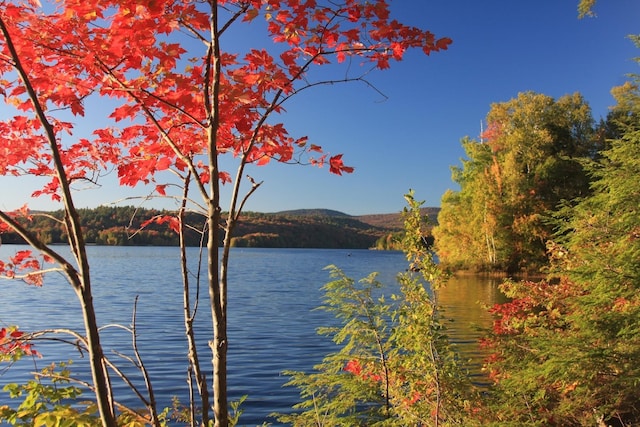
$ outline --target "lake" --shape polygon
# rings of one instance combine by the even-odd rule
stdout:
[[[331,264],[338,266],[349,276],[357,280],[375,271],[380,273],[379,280],[391,287],[385,294],[394,293],[396,273],[407,269],[407,262],[401,252],[357,250],[234,248],[232,252],[229,281],[229,396],[234,401],[247,394],[240,425],[255,426],[267,421],[277,425],[268,415],[273,412],[286,412],[299,400],[298,389],[282,386],[289,379],[280,373],[285,370],[309,370],[336,346],[327,338],[316,335],[315,328],[335,323],[333,317],[324,311],[314,309],[322,303],[321,287],[330,279],[325,267]],[[179,395],[185,400],[186,345],[183,335],[182,297],[178,247],[127,247],[89,246],[95,305],[100,325],[131,324],[134,300],[139,295],[137,311],[138,346],[151,376],[160,407],[170,405],[172,396]],[[0,327],[16,324],[26,331],[56,327],[81,329],[79,305],[74,293],[61,275],[54,273],[47,275],[44,286],[37,288],[15,281],[3,281],[0,305]],[[481,358],[477,343],[478,333],[472,325],[488,326],[490,319],[482,305],[490,305],[501,299],[495,279],[473,277],[453,278],[447,287],[438,291],[438,299],[450,319],[449,332],[464,360],[469,359],[476,383],[484,382],[478,371]],[[73,371],[86,375],[87,365],[69,345],[57,343],[40,343],[38,348],[45,358],[35,360],[25,359],[8,369],[0,364],[0,384],[24,381],[32,377],[28,374],[52,361],[74,359]],[[131,354],[131,336],[120,329],[111,327],[104,329],[102,337],[105,350],[127,373],[136,374],[127,362],[110,350]],[[210,322],[206,289],[203,285],[201,296],[201,361],[205,369],[210,369],[210,353],[206,343]],[[27,247],[4,245],[0,247],[0,259],[5,260],[15,251]],[[6,393],[0,391],[0,405],[12,403]],[[118,384],[114,389],[117,398],[123,394],[124,386]],[[198,249],[190,248],[190,255],[195,259]],[[135,404],[130,396],[122,401]]]

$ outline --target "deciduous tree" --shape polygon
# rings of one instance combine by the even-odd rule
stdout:
[[[291,136],[278,118],[288,100],[304,90],[330,82],[364,82],[371,69],[385,69],[412,47],[427,54],[447,48],[452,41],[392,19],[387,1],[212,0],[199,2],[110,0],[88,3],[82,0],[66,0],[42,5],[36,0],[22,2],[3,0],[0,4],[0,74],[3,98],[19,112],[1,123],[0,174],[45,176],[50,181],[35,194],[64,203],[64,220],[76,267],[20,226],[13,213],[0,213],[4,225],[16,230],[31,245],[60,264],[77,292],[85,310],[86,334],[90,337],[95,387],[103,425],[114,426],[114,409],[91,301],[89,264],[84,249],[83,233],[70,189],[76,183],[95,183],[114,164],[121,185],[149,184],[157,196],[174,197],[180,206],[176,215],[153,218],[182,234],[184,230],[183,214],[188,208],[203,213],[202,237],[207,247],[207,283],[212,319],[212,374],[200,366],[192,331],[195,314],[185,250],[182,259],[185,299],[185,323],[190,341],[190,377],[200,401],[192,404],[192,421],[207,425],[212,400],[215,426],[225,426],[229,423],[226,387],[228,258],[232,232],[248,197],[261,185],[249,177],[247,189],[242,185],[248,164],[264,165],[272,161],[327,165],[334,174],[353,172],[340,155],[330,155],[303,136]],[[105,117],[82,118],[96,98],[109,109],[107,126],[99,124]],[[244,52],[233,40],[243,31],[264,30],[264,37],[253,38]],[[227,214],[223,217],[222,185],[230,185]],[[222,167],[221,157],[236,158],[234,174]],[[77,136],[76,122],[93,127],[89,134]],[[334,66],[341,68],[340,77],[328,71]],[[218,251],[219,236],[223,235],[223,251]],[[201,407],[200,420],[193,412]]]
[[[553,229],[544,221],[549,212],[553,211],[561,200],[571,200],[588,192],[588,178],[579,159],[590,159],[594,154],[593,124],[589,107],[579,94],[567,95],[555,100],[548,96],[527,92],[507,102],[493,104],[487,118],[488,127],[479,141],[464,139],[463,144],[468,159],[463,161],[463,168],[453,168],[453,178],[461,187],[459,194],[447,194],[442,203],[442,222],[434,231],[441,260],[446,263],[484,270],[498,269],[516,273],[524,270],[535,271],[547,264],[545,245]],[[455,250],[461,240],[467,242],[464,253]],[[454,214],[461,218],[461,222],[451,222],[446,219]]]

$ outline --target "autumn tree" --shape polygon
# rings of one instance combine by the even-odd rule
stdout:
[[[619,137],[610,140],[598,160],[587,164],[587,169],[593,178],[592,193],[571,205],[567,204],[554,215],[555,233],[549,247],[552,262],[550,279],[537,283],[508,283],[502,286],[513,301],[494,307],[494,328],[487,343],[493,354],[488,364],[495,381],[493,414],[498,425],[602,426],[617,425],[624,426],[637,425],[640,420],[637,383],[640,379],[640,301],[638,294],[640,275],[638,261],[640,254],[640,222],[637,209],[640,202],[636,179],[640,171],[640,98],[639,81],[636,75],[632,80],[611,90],[617,102],[608,118],[610,127],[618,129]]]
[[[95,392],[103,425],[115,426],[115,410],[109,386],[109,374],[99,341],[98,323],[92,308],[89,265],[84,248],[84,237],[70,188],[77,183],[99,184],[105,171],[115,165],[121,186],[149,185],[157,197],[174,197],[179,207],[174,215],[162,215],[149,220],[165,224],[183,236],[185,232],[184,214],[191,209],[202,213],[200,232],[206,248],[206,279],[213,322],[210,341],[212,368],[201,367],[193,328],[196,314],[191,290],[198,272],[189,271],[182,239],[185,329],[189,343],[190,423],[208,425],[212,406],[215,426],[228,426],[227,379],[227,278],[231,236],[248,197],[260,187],[260,182],[246,176],[246,165],[265,165],[271,161],[327,165],[332,174],[352,173],[340,154],[330,155],[303,136],[291,136],[279,118],[288,100],[303,91],[327,83],[362,82],[372,69],[387,69],[392,61],[401,60],[407,49],[416,48],[427,54],[447,48],[451,41],[393,20],[387,2],[271,0],[181,2],[173,0],[146,2],[111,0],[89,3],[79,0],[65,0],[41,6],[37,0],[0,2],[0,75],[4,100],[18,111],[2,123],[0,173],[44,176],[50,181],[33,195],[48,197],[63,204],[65,228],[76,263],[71,263],[32,234],[15,219],[24,212],[0,212],[3,227],[17,231],[30,245],[60,266],[78,293],[85,315],[86,334],[91,356]],[[237,32],[264,31],[244,50],[234,42]],[[96,101],[109,110],[104,117],[85,118],[85,113],[103,114],[105,110],[91,111],[89,106]],[[235,171],[222,168],[221,158],[235,158]],[[29,279],[42,269],[39,264],[30,263]],[[91,128],[89,133],[80,131],[80,124]],[[224,184],[228,184],[228,197],[223,197]],[[159,423],[152,407],[149,416]],[[30,261],[34,255],[27,253],[23,258]],[[223,250],[217,250],[222,237]]]
[[[479,141],[464,139],[463,144],[467,157],[461,167],[453,168],[453,180],[462,187],[458,193],[450,192],[443,197],[438,227],[434,230],[440,260],[453,266],[487,270],[505,270],[510,272],[535,271],[547,264],[545,245],[553,229],[544,221],[549,211],[553,211],[561,200],[568,200],[585,195],[588,190],[588,178],[579,159],[590,159],[594,154],[593,124],[589,107],[579,94],[567,95],[556,100],[544,95],[526,92],[507,102],[493,104],[487,118],[488,127]]]

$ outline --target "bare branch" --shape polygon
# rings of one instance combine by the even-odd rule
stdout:
[[[157,412],[157,406],[154,392],[148,372],[140,355],[140,354],[137,342],[136,316],[137,310],[138,295],[136,295],[134,303],[132,318],[132,346],[137,362],[137,366],[141,371],[145,384],[149,398],[147,406],[154,426],[156,427],[160,427],[161,424]]]
[[[235,12],[231,18],[218,30],[218,36],[221,36],[225,31],[228,28],[242,16],[249,8],[250,4],[251,3],[247,2],[245,3],[240,5],[239,9]]]
[[[236,215],[233,221],[237,221],[243,209],[246,202],[249,198],[258,188],[263,182],[264,181],[256,182],[255,181],[251,176],[247,175],[247,179],[251,182],[252,186],[250,190],[247,193],[242,200],[238,209],[237,210]]]

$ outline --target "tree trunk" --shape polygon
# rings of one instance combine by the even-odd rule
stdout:
[[[200,400],[199,404],[201,416],[201,425],[205,427],[209,425],[210,410],[209,393],[206,377],[201,368],[197,346],[197,342],[193,325],[197,311],[198,304],[197,299],[192,311],[191,302],[190,283],[186,249],[187,245],[185,238],[185,215],[190,179],[190,173],[185,180],[185,185],[183,192],[182,204],[178,216],[180,223],[180,231],[179,236],[181,260],[181,269],[183,280],[183,313],[185,332],[188,344],[188,356],[189,364],[188,375],[189,393],[190,421],[193,427],[197,426],[197,419],[198,405],[195,399],[193,387],[193,383],[194,377]],[[200,278],[196,279],[196,299],[199,295]]]
[[[227,286],[226,276],[220,273],[226,270],[226,265],[220,265],[219,247],[221,209],[220,204],[220,172],[218,162],[218,131],[220,123],[220,117],[219,104],[221,69],[218,23],[218,4],[217,0],[210,0],[210,24],[211,40],[206,57],[205,96],[205,104],[208,116],[208,126],[207,130],[209,165],[209,197],[207,201],[207,214],[208,236],[207,244],[208,256],[208,279],[210,302],[212,312],[213,338],[209,343],[212,354],[213,378],[213,401],[214,427],[228,427],[229,419],[227,396],[227,314],[226,310]]]
[[[222,279],[219,268],[219,251],[218,244],[220,216],[220,208],[211,206],[209,213],[209,234],[207,247],[209,258],[208,274],[210,303],[212,311],[213,333],[213,339],[209,343],[212,353],[213,377],[213,406],[215,427],[228,427],[227,381],[227,351],[228,347],[227,334],[226,294],[227,288],[226,278]]]
[[[117,427],[114,411],[113,400],[109,378],[102,348],[100,343],[99,332],[89,284],[88,281],[81,286],[81,288],[76,290],[81,303],[84,323],[92,377],[98,408],[102,422],[103,427]]]

